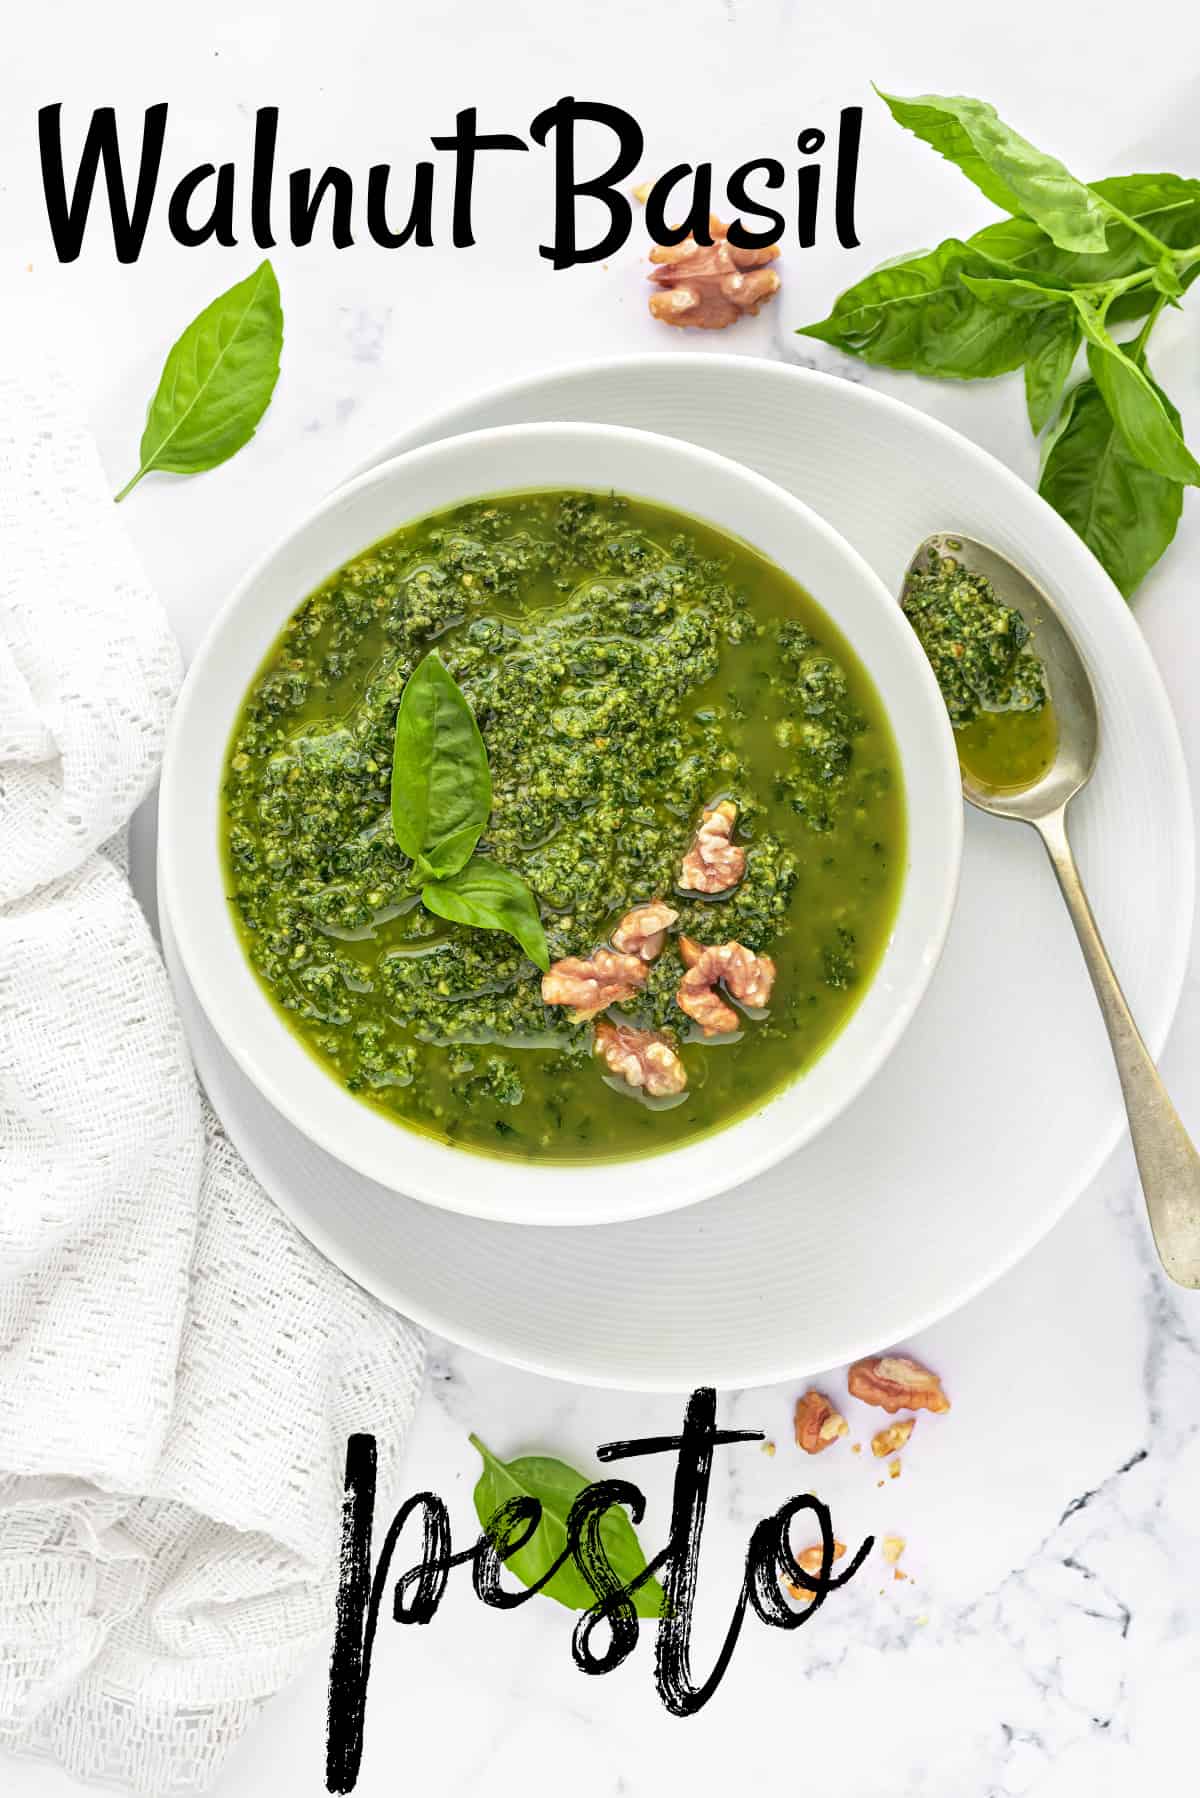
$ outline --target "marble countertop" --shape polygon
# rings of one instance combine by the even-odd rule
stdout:
[[[186,20],[145,0],[124,0],[118,34],[108,12],[50,1],[20,22],[0,129],[5,219],[1,294],[29,296],[55,320],[116,486],[130,473],[144,406],[172,332],[249,265],[252,251],[180,250],[156,228],[137,267],[119,267],[97,233],[76,265],[56,267],[47,242],[34,159],[33,110],[53,97],[75,123],[98,103],[128,114],[169,99],[169,167],[242,154],[255,107],[281,106],[281,162],[411,163],[461,106],[478,105],[486,129],[524,131],[535,112],[569,91],[625,105],[647,129],[646,172],[702,154],[725,170],[751,155],[790,156],[796,132],[855,103],[866,108],[859,196],[860,251],[839,251],[825,223],[816,247],[786,253],[783,295],[756,320],[702,341],[650,321],[634,242],[606,265],[555,275],[536,253],[550,202],[545,160],[479,174],[475,250],[448,248],[448,197],[440,195],[439,247],[390,255],[370,246],[275,251],[288,319],[285,376],[256,441],[232,463],[197,480],[148,479],[123,513],[188,653],[235,575],[303,510],[404,422],[498,379],[588,356],[697,347],[811,361],[893,392],[959,427],[1028,478],[1036,471],[1017,380],[954,389],[852,367],[815,345],[801,358],[791,331],[865,267],[988,216],[980,196],[888,121],[868,87],[982,93],[1020,128],[1086,175],[1163,166],[1196,173],[1195,82],[1200,26],[1165,0],[1147,0],[1136,16],[1103,1],[1086,15],[1010,0],[999,33],[948,0],[811,9],[779,0],[695,0],[649,13],[631,0],[434,4],[245,10],[221,0]],[[433,1798],[572,1789],[577,1798],[806,1789],[827,1798],[1086,1798],[1175,1787],[1193,1752],[1191,1710],[1200,1669],[1200,1300],[1170,1289],[1153,1260],[1127,1145],[1053,1233],[1004,1279],[911,1346],[943,1375],[955,1409],[919,1424],[899,1481],[884,1484],[865,1444],[880,1415],[852,1410],[863,1452],[809,1462],[791,1443],[792,1385],[722,1395],[721,1422],[765,1431],[778,1447],[721,1450],[705,1549],[696,1661],[705,1667],[727,1622],[752,1524],[816,1478],[846,1541],[895,1531],[907,1539],[902,1583],[878,1560],[795,1636],[748,1625],[728,1676],[709,1708],[684,1722],[666,1715],[654,1691],[649,1641],[614,1676],[588,1681],[570,1662],[568,1613],[540,1600],[510,1617],[485,1612],[461,1581],[427,1630],[380,1626],[360,1787],[366,1798],[409,1787]],[[676,1428],[680,1400],[570,1388],[436,1342],[406,1465],[406,1490],[439,1490],[464,1531],[472,1522],[473,1428],[503,1453],[542,1449],[589,1467],[596,1442]],[[230,1798],[323,1791],[324,1666],[314,1665],[235,1750],[220,1789]],[[1136,607],[1175,704],[1193,774],[1200,775],[1196,569],[1200,519],[1191,500],[1176,544]],[[1200,1132],[1200,963],[1195,959],[1163,1068],[1185,1118]],[[1164,320],[1156,370],[1189,421],[1200,418],[1200,364],[1179,315]],[[71,1783],[42,1767],[10,1764],[4,1782],[15,1798],[62,1793]],[[646,1471],[648,1541],[666,1532],[669,1469]],[[145,828],[134,847],[145,892],[152,848]]]

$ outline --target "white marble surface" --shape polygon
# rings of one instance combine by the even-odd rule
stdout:
[[[700,1663],[728,1617],[746,1535],[757,1518],[816,1479],[845,1540],[896,1530],[908,1538],[906,1584],[875,1562],[806,1629],[788,1638],[749,1625],[729,1676],[707,1711],[682,1723],[665,1715],[653,1691],[649,1642],[612,1677],[588,1681],[570,1664],[568,1615],[547,1601],[506,1617],[483,1611],[459,1576],[429,1629],[380,1628],[360,1792],[469,1798],[477,1792],[600,1795],[812,1790],[827,1798],[1087,1798],[1178,1787],[1190,1755],[1200,1641],[1200,1302],[1168,1289],[1152,1261],[1128,1151],[1019,1268],[915,1345],[945,1376],[954,1412],[919,1423],[899,1481],[878,1489],[876,1464],[841,1445],[814,1467],[789,1442],[791,1386],[724,1396],[723,1421],[765,1429],[779,1448],[720,1450],[701,1592]],[[131,469],[144,404],[174,330],[250,263],[250,252],[178,249],[157,226],[137,267],[119,268],[97,230],[76,266],[55,267],[44,228],[33,151],[35,107],[60,98],[76,128],[86,108],[171,101],[166,173],[243,151],[255,106],[282,106],[281,162],[408,163],[470,103],[488,128],[523,131],[534,113],[566,91],[625,104],[647,128],[646,173],[682,158],[787,154],[794,132],[856,102],[867,107],[859,207],[862,250],[788,251],[780,301],[711,347],[794,358],[791,332],[861,268],[986,216],[970,187],[889,123],[867,86],[977,92],[1085,175],[1161,166],[1197,173],[1195,12],[1162,0],[1079,11],[1009,0],[999,24],[955,0],[813,8],[772,0],[678,0],[651,13],[627,0],[262,8],[218,2],[190,14],[136,0],[106,10],[49,0],[9,25],[0,114],[5,298],[33,296],[76,373],[116,486]],[[277,250],[287,316],[286,373],[257,441],[235,461],[197,481],[147,480],[124,515],[189,651],[231,580],[272,538],[403,420],[509,374],[588,356],[677,345],[647,318],[635,244],[603,267],[556,275],[536,256],[550,197],[543,157],[481,171],[475,251]],[[442,1491],[462,1532],[470,1528],[474,1428],[503,1453],[542,1448],[587,1466],[596,1441],[672,1427],[677,1401],[570,1389],[438,1344],[407,1460],[407,1487]],[[236,1750],[221,1787],[228,1797],[322,1791],[323,1667],[316,1665]],[[1200,527],[1193,499],[1176,547],[1137,602],[1200,777],[1199,629],[1193,589]],[[821,364],[871,381],[956,424],[1028,477],[1035,467],[1016,381],[963,390],[878,375],[821,355]],[[1196,960],[1164,1067],[1186,1118],[1200,1131],[1200,966]],[[1200,415],[1194,308],[1164,324],[1156,371],[1194,426]],[[4,1791],[23,1798],[68,1790],[54,1771],[5,1763]],[[666,1529],[667,1468],[647,1472],[649,1541]],[[879,1419],[852,1408],[856,1441]]]

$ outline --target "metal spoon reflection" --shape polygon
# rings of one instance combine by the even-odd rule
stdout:
[[[912,558],[904,580],[927,570],[932,560],[950,556],[967,570],[986,577],[1003,603],[1021,612],[1032,633],[1032,646],[1044,665],[1058,726],[1057,751],[1047,770],[1027,786],[991,788],[962,768],[963,796],[980,810],[1031,825],[1042,839],[1069,910],[1108,1031],[1122,1089],[1137,1164],[1158,1253],[1167,1274],[1183,1287],[1200,1288],[1200,1156],[1179,1119],[1134,1021],[1097,928],[1068,839],[1065,809],[1091,777],[1099,753],[1100,729],[1095,694],[1084,661],[1048,595],[997,550],[957,533],[942,533],[924,540]]]

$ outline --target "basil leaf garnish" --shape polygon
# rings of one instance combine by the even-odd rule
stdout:
[[[518,942],[532,961],[544,972],[549,966],[548,946],[532,892],[521,876],[485,857],[475,856],[451,878],[427,882],[422,888],[422,901],[428,909],[447,920],[481,928],[506,932]]]
[[[984,303],[964,285],[964,274],[1009,273],[1008,265],[973,250],[959,239],[949,238],[930,251],[888,263],[869,274],[840,296],[827,319],[802,328],[800,333],[824,341],[875,364],[943,378],[970,379],[1000,374],[1021,367],[1027,348],[1028,324]]]
[[[278,379],[283,323],[278,284],[270,261],[265,261],[249,277],[218,297],[188,325],[168,354],[158,387],[148,409],[137,471],[115,497],[120,502],[151,469],[190,475],[222,464],[251,439],[267,407]]]
[[[413,860],[416,881],[452,876],[468,862],[486,824],[491,807],[491,782],[485,746],[469,703],[435,651],[419,663],[404,688],[396,720],[391,796],[393,830],[398,846]]]
[[[542,1456],[524,1456],[507,1463],[500,1460],[474,1434],[469,1439],[483,1459],[483,1470],[474,1491],[475,1510],[485,1530],[500,1506],[517,1497],[535,1498],[542,1506],[541,1520],[529,1542],[506,1559],[505,1564],[525,1586],[533,1586],[567,1546],[567,1520],[573,1503],[590,1481],[562,1461]],[[615,1505],[600,1520],[599,1533],[608,1560],[618,1578],[627,1585],[647,1568],[646,1557],[625,1510]],[[541,1591],[572,1611],[586,1611],[596,1603],[596,1594],[571,1557],[555,1573]],[[643,1619],[660,1617],[665,1596],[657,1580],[650,1578],[631,1595],[635,1610]]]
[[[1040,477],[1039,492],[1082,537],[1127,599],[1173,540],[1182,510],[1183,486],[1145,467],[1131,453],[1116,428],[1096,382],[1085,379],[1068,397],[1064,420],[1052,440]],[[1180,418],[1168,398],[1156,389],[1176,427]]]
[[[925,95],[907,98],[880,93],[897,121],[959,167],[982,192],[1005,211],[1033,219],[1059,248],[1088,253],[1105,251],[1111,214],[1101,197],[1075,178],[1059,160],[1042,152],[1006,125],[990,104],[970,97]]]

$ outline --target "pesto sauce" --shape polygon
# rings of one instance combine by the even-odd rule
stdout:
[[[608,495],[551,492],[499,496],[419,520],[355,558],[300,604],[257,673],[232,731],[223,790],[222,837],[231,901],[252,968],[300,1038],[349,1089],[403,1123],[448,1142],[502,1156],[566,1162],[632,1156],[679,1145],[753,1110],[815,1060],[857,1005],[891,929],[905,862],[904,798],[897,754],[879,699],[858,660],[811,598],[773,563],[716,529],[658,506]],[[745,1020],[735,1039],[706,1043],[673,1001],[683,968],[673,936],[651,969],[645,992],[619,1015],[670,1032],[689,1072],[683,1098],[658,1103],[609,1078],[591,1050],[592,1028],[541,1002],[539,973],[509,937],[433,918],[406,885],[410,865],[391,836],[389,790],[395,714],[406,679],[434,643],[476,714],[490,759],[494,806],[479,849],[520,873],[535,890],[552,958],[590,954],[634,903],[662,895],[680,911],[678,930],[707,943],[734,938],[778,962],[770,1013]],[[734,892],[714,898],[676,893],[675,880],[704,804],[734,798],[748,870]]]
[[[980,784],[999,789],[1020,789],[1039,779],[1053,762],[1057,747],[1057,725],[1042,663],[1029,645],[1030,630],[1020,612],[1001,603],[986,576],[964,569],[953,556],[940,557],[928,570],[908,576],[902,605],[931,663],[954,727],[960,764]]]

